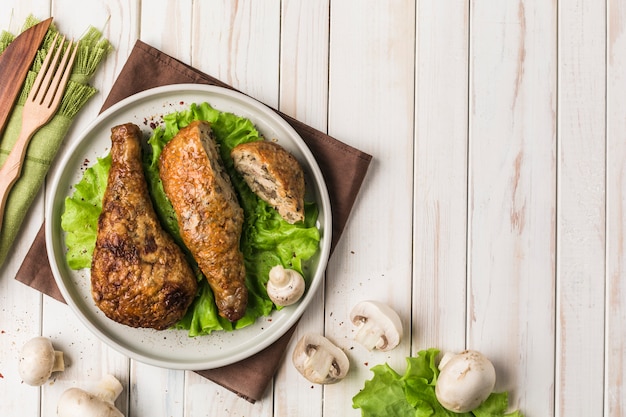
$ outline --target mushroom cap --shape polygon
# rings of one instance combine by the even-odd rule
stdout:
[[[124,415],[115,407],[113,403],[103,400],[94,395],[79,388],[73,387],[65,391],[59,399],[57,406],[57,415],[60,417],[124,417]]]
[[[297,370],[307,379],[313,383],[322,384],[330,384],[338,382],[347,375],[349,368],[349,361],[345,353],[328,339],[321,335],[313,333],[308,333],[301,338],[294,349],[292,356],[292,361]]]
[[[269,271],[269,279],[267,285],[267,293],[272,302],[278,306],[287,306],[295,303],[301,298],[304,293],[306,285],[304,279],[300,273],[292,269],[286,269],[281,265],[276,265]]]
[[[403,330],[401,319],[397,313],[390,307],[386,304],[378,301],[368,300],[359,303],[354,306],[350,313],[350,318],[353,324],[360,328],[354,338],[368,349],[372,350],[376,348],[383,351],[387,351],[396,347],[400,342]]]
[[[452,357],[443,365],[435,387],[436,397],[443,407],[453,412],[460,413],[472,411],[485,401],[494,389],[496,378],[495,369],[492,363],[481,353],[473,350],[467,350]]]
[[[43,385],[50,377],[52,372],[56,370],[63,370],[62,352],[55,352],[51,342],[47,337],[39,336],[31,339],[22,346],[18,366],[18,371],[20,376],[24,382],[30,385],[37,386]],[[55,361],[59,365],[55,367]]]

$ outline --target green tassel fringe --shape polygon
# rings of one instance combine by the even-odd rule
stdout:
[[[99,31],[91,29],[83,37],[84,43],[80,47],[80,56],[73,68],[74,75],[67,87],[59,109],[53,118],[35,134],[28,150],[21,178],[17,181],[8,198],[2,231],[0,235],[0,266],[3,264],[21,228],[25,214],[42,185],[51,162],[58,150],[76,114],[97,91],[87,82],[102,59],[112,49],[108,41],[102,39]],[[17,102],[24,103],[54,36],[59,31],[51,25],[28,75]],[[17,105],[13,110],[4,133],[0,138],[2,149],[0,160],[4,160],[6,155],[19,134],[21,117],[24,107]],[[0,32],[0,48],[5,48],[13,39],[13,35]],[[40,21],[30,16],[25,22],[24,29],[31,27]]]
[[[100,63],[112,50],[112,46],[108,40],[104,39],[102,33],[94,27],[90,27],[84,36],[82,36],[79,42],[79,47],[74,67],[74,72],[81,75],[86,78],[90,78],[95,72]]]
[[[25,20],[24,24],[23,24],[21,32],[25,31],[30,28],[40,23],[40,20],[34,17],[33,15],[29,15]],[[52,28],[55,24],[53,22],[50,27]]]
[[[17,104],[23,106],[27,99],[29,93],[34,83],[37,74],[30,70],[27,74],[23,87],[19,95],[17,100]]]
[[[74,65],[72,71],[72,79],[77,82],[85,83],[92,77],[102,60],[114,49],[108,40],[104,38],[101,31],[93,27],[89,27],[86,32],[79,40],[79,45]],[[45,36],[35,59],[32,70],[38,72],[45,57],[52,44],[53,39],[59,32],[57,28],[52,24]],[[38,23],[39,21],[31,17],[27,20],[25,29]],[[64,48],[70,43],[67,39],[64,44]]]
[[[85,104],[92,97],[97,93],[97,89],[89,85],[70,80],[65,91],[59,108],[56,114],[57,115],[72,119]],[[31,71],[28,74],[23,87],[18,98],[17,103],[23,106],[34,83],[36,77],[36,73]]]
[[[57,114],[72,119],[92,96],[96,94],[97,89],[87,84],[102,61],[113,49],[108,39],[103,38],[102,32],[93,27],[89,27],[87,31],[79,40],[79,46],[70,79]],[[18,104],[24,104],[33,85],[37,74],[40,70],[48,51],[52,45],[54,38],[59,32],[55,25],[51,24],[34,59],[31,69],[28,74],[18,100]],[[30,15],[26,20],[22,30],[27,30],[41,21]],[[2,42],[6,39],[7,45],[14,39],[14,35],[1,33],[0,38],[0,48],[2,48]],[[68,47],[69,41],[65,41],[64,47]]]
[[[57,115],[63,116],[69,119],[73,119],[78,112],[90,98],[96,94],[97,90],[94,88],[88,85],[70,81],[67,86],[65,93],[58,110]]]
[[[7,31],[3,30],[0,34],[0,54],[2,54],[9,44],[15,39],[14,35]]]

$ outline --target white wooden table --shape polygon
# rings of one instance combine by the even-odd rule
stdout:
[[[43,219],[45,190],[41,193],[8,260],[0,271],[0,416],[55,416],[57,399],[65,389],[113,372],[126,386],[116,405],[128,416],[356,416],[351,399],[371,376],[370,366],[385,362],[403,371],[406,357],[430,346],[445,350],[478,349],[491,358],[497,370],[497,390],[509,390],[512,408],[521,408],[527,416],[626,417],[626,37],[626,5],[620,1],[573,0],[568,2],[537,0],[510,1],[298,0],[2,0],[0,28],[16,31],[30,12],[41,19],[52,15],[61,31],[77,38],[91,25],[102,29],[115,47],[93,81],[100,92],[80,114],[65,142],[70,143],[95,116],[136,40],[140,39],[375,157],[345,232],[329,264],[324,291],[303,317],[288,352],[305,331],[321,332],[345,350],[353,366],[348,377],[336,386],[312,386],[285,360],[263,400],[253,405],[194,373],[156,368],[130,359],[104,345],[86,329],[67,307],[13,279]],[[402,345],[388,353],[366,351],[353,342],[354,329],[347,317],[352,304],[367,298],[391,303],[401,316],[406,330]],[[72,360],[66,371],[40,389],[21,383],[16,368],[19,347],[34,335],[45,335]]]

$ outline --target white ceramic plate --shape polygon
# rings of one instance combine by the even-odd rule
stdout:
[[[48,255],[56,281],[67,303],[90,330],[110,346],[130,357],[152,365],[173,369],[201,370],[224,366],[251,356],[273,343],[293,325],[302,314],[320,286],[330,253],[331,231],[331,211],[327,189],[321,172],[311,152],[293,128],[272,109],[243,94],[219,87],[190,84],[182,84],[155,88],[135,95],[116,104],[100,115],[64,153],[59,170],[53,180],[46,207],[46,239]],[[210,335],[190,338],[185,330],[166,330],[136,329],[119,324],[107,318],[95,305],[91,297],[89,270],[74,271],[68,267],[65,256],[66,248],[61,222],[65,198],[73,193],[73,186],[80,181],[86,168],[110,150],[110,128],[128,122],[137,123],[148,137],[152,131],[151,125],[160,121],[163,115],[188,108],[189,104],[207,102],[216,109],[233,113],[250,119],[265,138],[276,140],[299,160],[305,171],[308,190],[307,199],[315,199],[319,208],[319,227],[322,236],[320,250],[313,261],[309,288],[299,303],[275,312],[270,316],[258,319],[256,323],[246,328],[230,332],[214,332]]]

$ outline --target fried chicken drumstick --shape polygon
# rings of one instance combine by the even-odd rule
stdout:
[[[245,283],[245,269],[243,255],[239,247],[244,217],[229,176],[225,170],[209,124],[201,121],[192,123],[179,131],[177,135],[168,142],[160,155],[159,168],[164,190],[176,213],[181,237],[205,275],[214,295],[219,314],[232,322],[237,320],[244,315],[247,306],[248,292]]]
[[[141,132],[138,126],[129,123],[112,128],[111,165],[101,213],[99,218],[96,244],[92,259],[91,276],[91,289],[93,299],[106,316],[115,321],[133,327],[142,327],[162,330],[171,326],[182,318],[195,296],[197,288],[197,280],[182,251],[160,225],[150,199],[141,161]]]

